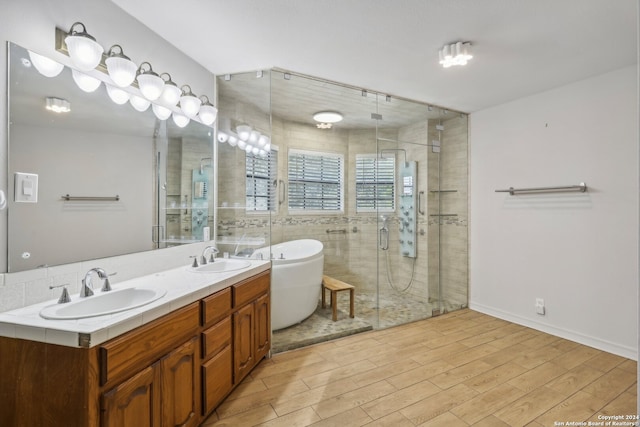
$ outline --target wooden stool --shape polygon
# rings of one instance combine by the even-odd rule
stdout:
[[[354,286],[328,276],[323,275],[322,285],[322,308],[326,308],[325,289],[330,290],[330,304],[332,308],[332,320],[337,321],[337,292],[345,290],[349,290],[350,294],[350,317],[354,319],[354,292],[355,288]]]

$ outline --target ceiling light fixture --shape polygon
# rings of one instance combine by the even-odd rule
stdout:
[[[470,52],[471,42],[457,42],[456,43],[448,44],[439,50],[439,62],[445,69],[455,65],[466,65],[469,60],[473,58]]]
[[[97,43],[95,38],[87,33],[84,25],[80,22],[75,22],[71,27],[68,34],[65,38],[65,42],[71,59],[75,66],[82,71],[88,71],[95,68],[101,61],[104,49],[101,45]],[[77,26],[81,26],[83,30],[79,32],[73,29]]]
[[[318,122],[323,123],[336,123],[342,121],[343,117],[341,113],[333,111],[321,111],[313,115],[313,119]]]
[[[128,57],[124,54],[121,46],[116,44],[111,47],[108,52],[108,56],[105,61],[106,67],[109,75],[115,84],[120,87],[126,87],[132,84],[136,77],[138,66]]]
[[[57,113],[67,113],[71,111],[70,104],[66,99],[64,99],[53,97],[47,97],[45,100],[45,108],[50,111]]]

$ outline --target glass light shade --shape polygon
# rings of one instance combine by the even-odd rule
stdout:
[[[271,148],[271,144],[269,143],[267,143],[263,148],[265,151],[270,152]]]
[[[64,65],[59,63],[58,62],[46,57],[33,52],[29,51],[29,55],[31,62],[39,73],[47,77],[55,77],[60,74],[64,67]]]
[[[205,125],[210,125],[214,123],[217,117],[218,109],[211,105],[204,104],[200,106],[199,115],[200,119]]]
[[[221,131],[218,131],[217,134],[217,140],[221,143],[225,143],[229,139],[229,135],[225,132]]]
[[[189,118],[181,114],[174,112],[173,111],[172,116],[174,122],[178,127],[183,128],[190,122]]]
[[[269,137],[268,137],[265,135],[261,135],[258,140],[258,146],[260,147],[264,147],[269,141]]]
[[[246,153],[251,153],[253,148],[254,147],[248,144],[247,143],[244,149]]]
[[[150,101],[153,101],[159,98],[163,91],[164,85],[164,80],[154,73],[142,73],[137,76],[138,85],[141,92],[144,97]]]
[[[251,127],[247,125],[239,125],[235,128],[238,134],[239,139],[246,141],[248,140],[252,131]]]
[[[132,84],[136,77],[137,65],[130,60],[120,56],[109,56],[105,61],[108,73],[115,84],[120,87],[126,87]]]
[[[240,149],[244,150],[247,146],[246,142],[242,140],[238,140],[237,145]]]
[[[94,40],[84,35],[68,35],[65,39],[70,58],[75,66],[82,71],[88,71],[95,68],[100,62],[104,51],[103,47]]]
[[[261,134],[257,131],[252,131],[250,134],[248,141],[249,142],[254,145],[258,143],[259,138]]]
[[[234,135],[229,135],[228,142],[230,146],[235,147],[239,141],[237,137]]]
[[[142,97],[140,97],[136,95],[131,95],[129,101],[133,108],[140,112],[146,111],[150,105],[150,101],[149,101]]]
[[[171,83],[165,83],[160,99],[160,101],[167,105],[174,106],[177,104],[180,99],[181,94],[181,90],[175,84]]]
[[[252,154],[254,155],[258,155],[258,154],[261,150],[259,148],[255,147],[253,147],[251,151]]]
[[[267,156],[267,152],[263,149],[260,149],[258,154],[262,157],[266,157]]]
[[[153,103],[152,108],[152,109],[154,113],[159,120],[164,120],[168,119],[171,114],[172,113],[170,109],[158,105]]]
[[[79,88],[85,92],[89,93],[93,92],[100,86],[101,82],[99,79],[93,77],[79,71],[72,69],[72,76]]]
[[[202,102],[200,99],[195,96],[191,95],[184,95],[180,97],[180,107],[184,114],[188,117],[194,118],[198,113],[200,106]]]
[[[335,123],[340,121],[344,118],[341,113],[330,111],[323,111],[317,113],[313,115],[313,119],[318,122],[325,123]]]
[[[130,95],[129,93],[117,87],[113,86],[107,84],[106,87],[108,95],[114,103],[119,104],[117,105],[122,105],[129,101]]]

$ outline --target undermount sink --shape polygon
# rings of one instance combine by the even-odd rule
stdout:
[[[61,304],[56,304],[45,307],[40,311],[40,316],[47,319],[58,320],[64,320],[79,319],[117,313],[146,305],[163,297],[167,293],[166,289],[142,288],[125,288],[97,294],[93,296],[75,300],[69,303]]]
[[[222,258],[210,263],[202,265],[198,267],[190,267],[190,271],[201,273],[220,273],[238,270],[243,269],[251,265],[250,261],[244,260],[232,259],[226,258]]]

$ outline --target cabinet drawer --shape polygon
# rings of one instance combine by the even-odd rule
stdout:
[[[231,318],[227,316],[227,318],[219,322],[202,333],[202,359],[206,360],[221,351],[225,347],[231,344]]]
[[[266,271],[237,284],[233,285],[233,305],[235,309],[247,303],[254,301],[259,296],[269,291],[270,287],[270,271]]]
[[[229,315],[231,308],[231,290],[227,288],[207,297],[202,300],[202,325],[207,326],[213,324],[217,321]]]
[[[161,318],[114,339],[100,346],[99,352],[100,356],[100,382],[103,386],[110,381],[124,378],[156,361],[190,337],[199,329],[199,304],[196,302],[173,312]]]
[[[202,365],[203,408],[203,415],[206,415],[213,410],[232,389],[232,357],[231,346],[227,346],[213,358]]]

